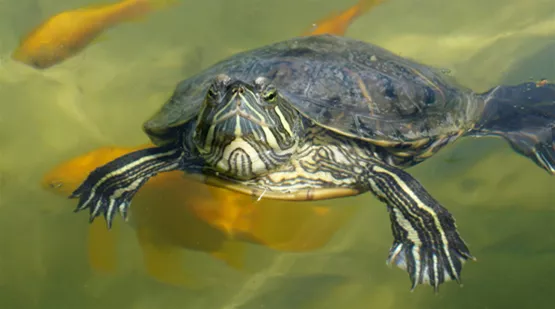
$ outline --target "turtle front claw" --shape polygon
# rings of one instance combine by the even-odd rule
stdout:
[[[104,185],[92,182],[89,177],[83,184],[70,195],[70,198],[79,198],[79,202],[74,212],[78,212],[88,208],[90,213],[89,222],[91,223],[101,214],[103,215],[106,221],[108,230],[111,228],[116,211],[119,211],[120,215],[126,220],[129,206],[134,195],[137,191],[137,189],[141,187],[142,183],[135,184],[134,186],[125,188],[115,187],[108,185]],[[146,182],[145,178],[142,182]]]
[[[369,187],[381,201],[385,202],[390,216],[391,226],[394,241],[387,262],[407,271],[412,283],[412,291],[419,284],[430,284],[437,293],[440,284],[447,281],[454,280],[460,284],[461,272],[464,262],[469,259],[475,259],[470,253],[467,246],[458,231],[453,216],[427,192],[421,184],[408,173],[400,169],[385,165],[374,165],[369,170]]]
[[[437,243],[424,243],[417,245],[409,241],[395,241],[389,253],[387,264],[393,264],[409,273],[409,276],[412,283],[411,291],[415,289],[418,284],[427,284],[431,285],[436,293],[439,291],[439,285],[445,282],[453,280],[461,284],[461,272],[463,264],[468,259],[475,260],[467,248],[462,239],[452,239],[446,248],[439,248]]]
[[[89,207],[90,213],[90,222],[93,222],[95,218],[101,214],[105,217],[108,228],[111,228],[114,216],[117,210],[126,221],[128,209],[135,194],[150,178],[161,172],[171,171],[181,167],[183,153],[182,149],[173,144],[169,144],[161,147],[148,148],[129,153],[115,159],[91,172],[84,182],[71,194],[69,198],[80,198],[75,213]]]

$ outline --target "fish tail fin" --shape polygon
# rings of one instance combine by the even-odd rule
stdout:
[[[191,288],[195,287],[193,282],[184,270],[182,263],[182,253],[179,248],[174,246],[156,243],[153,240],[148,229],[142,227],[138,227],[136,232],[140,247],[142,251],[144,264],[147,274],[159,282],[170,285],[187,287]]]
[[[534,83],[530,82],[512,86],[499,86],[492,89],[482,95],[486,104],[485,108],[478,122],[469,134],[479,136],[491,135],[500,136],[507,140],[513,149],[518,153],[529,158],[536,164],[549,173],[555,176],[555,83]]]
[[[222,247],[219,251],[210,253],[213,257],[225,262],[229,266],[236,270],[243,271],[244,267],[245,244],[240,242],[234,241],[227,241],[223,243]]]
[[[179,0],[123,0],[122,2],[123,8],[120,9],[118,14],[115,14],[114,17],[113,22],[139,22],[143,21],[147,18],[149,14],[155,11],[168,8],[175,5],[179,4]]]
[[[354,20],[386,0],[359,0],[358,3],[344,10],[330,14],[325,18],[314,23],[310,30],[305,31],[303,35],[313,35],[328,34],[344,36],[348,28]]]
[[[368,12],[372,9],[388,0],[359,0],[358,4],[356,5],[357,9],[357,15],[355,16],[359,16],[364,14]]]
[[[88,240],[88,251],[89,265],[96,271],[108,274],[114,274],[117,267],[117,258],[116,241],[118,226],[120,225],[115,224],[113,229],[111,230],[106,229],[104,222],[97,220],[97,222],[93,222],[89,225]]]

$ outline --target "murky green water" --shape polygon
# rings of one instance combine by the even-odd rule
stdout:
[[[146,21],[118,26],[76,58],[45,71],[36,71],[8,59],[19,38],[39,21],[59,11],[95,2],[84,1],[21,0],[0,2],[0,103],[0,308],[197,308],[202,309],[301,308],[551,308],[555,273],[555,179],[511,151],[503,141],[489,138],[461,140],[430,160],[410,170],[456,217],[461,232],[479,262],[468,262],[463,271],[464,289],[451,282],[442,286],[440,295],[434,295],[429,287],[420,287],[410,294],[408,276],[402,271],[384,266],[391,239],[387,210],[369,195],[339,200],[335,204],[356,203],[367,205],[324,249],[304,254],[276,253],[257,246],[249,251],[248,260],[258,270],[251,274],[239,274],[196,252],[188,262],[206,284],[195,290],[166,286],[145,275],[135,237],[129,228],[123,229],[119,249],[121,266],[116,275],[100,275],[89,270],[86,253],[87,215],[71,213],[75,203],[43,191],[38,184],[43,174],[58,163],[104,145],[132,146],[148,141],[139,126],[165,101],[178,81],[236,50],[245,49],[297,35],[322,16],[352,4],[337,0],[233,1],[184,1],[180,7],[155,13]],[[542,78],[555,79],[555,6],[552,0],[494,0],[488,1],[391,0],[361,18],[349,29],[348,36],[373,42],[426,63],[450,69],[460,82],[480,91],[499,83],[513,83]]]

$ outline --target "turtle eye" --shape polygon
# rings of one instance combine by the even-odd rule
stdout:
[[[216,98],[217,100],[217,94],[215,90],[212,88],[214,87],[210,87],[207,94],[210,98],[215,100]]]
[[[214,89],[213,85],[212,87],[209,87],[207,93],[205,100],[206,104],[209,106],[213,107],[217,105],[218,103],[219,97],[218,92]]]
[[[269,88],[261,95],[266,102],[271,103],[275,102],[275,101],[277,97],[277,89],[272,87]]]

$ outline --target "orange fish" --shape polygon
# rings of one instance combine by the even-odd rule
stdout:
[[[355,213],[359,206],[348,206],[331,208],[315,205],[309,202],[301,203],[278,201],[264,201],[256,202],[249,196],[187,180],[182,172],[177,171],[160,174],[150,179],[138,193],[133,202],[130,223],[134,227],[142,252],[147,274],[164,283],[192,286],[186,273],[182,268],[183,248],[207,253],[236,269],[242,270],[246,243],[266,246],[276,250],[294,252],[314,250],[327,244],[336,231]],[[42,187],[66,198],[81,183],[92,170],[126,153],[153,146],[148,144],[130,148],[103,147],[60,164],[43,177]],[[108,231],[100,219],[89,226],[89,263],[95,270],[112,273],[117,269],[116,235],[119,225],[114,226],[114,231]]]
[[[104,31],[122,22],[134,20],[143,17],[154,10],[169,4],[163,0],[124,0],[115,4],[99,5],[62,12],[46,20],[27,35],[21,42],[19,46],[12,54],[12,59],[26,64],[38,69],[44,69],[50,67],[76,55],[92,42]]]
[[[353,215],[360,207],[352,205],[330,208],[313,204],[270,200],[253,201],[252,197],[187,180],[180,171],[159,174],[150,179],[137,194],[133,202],[131,218],[142,252],[147,273],[161,282],[172,284],[183,284],[186,275],[182,269],[181,253],[177,249],[184,248],[206,252],[237,269],[242,269],[245,242],[263,245],[276,250],[294,252],[310,251],[326,245],[333,236]],[[42,181],[42,187],[65,198],[75,190],[92,170],[126,153],[153,146],[151,143],[134,147],[103,147],[60,164],[45,175]],[[116,222],[111,231],[107,230],[103,221],[97,219],[89,226],[89,263],[95,270],[112,273],[116,270],[117,259],[115,234],[119,226]],[[364,0],[340,14],[336,14],[318,23],[308,35],[326,33],[343,36],[351,20],[383,0]]]
[[[149,275],[162,282],[179,285],[190,285],[182,268],[182,256],[179,247],[205,252],[223,261],[233,268],[242,269],[243,244],[229,240],[224,233],[195,217],[186,207],[187,203],[201,203],[210,197],[210,192],[185,179],[182,172],[169,172],[152,178],[137,195],[137,201],[134,201],[131,225],[135,227],[136,235],[141,249],[146,270]],[[93,169],[127,153],[152,146],[148,144],[135,147],[122,148],[114,147],[103,147],[72,159],[57,166],[44,175],[41,184],[44,189],[65,197],[76,188]],[[108,273],[115,273],[117,262],[116,234],[120,225],[114,226],[114,232],[108,231],[103,224],[97,224],[93,222],[89,227],[88,253],[90,265],[97,271]],[[195,193],[185,198],[181,192],[185,188],[191,188]]]
[[[311,35],[330,34],[343,36],[352,22],[358,17],[369,11],[371,9],[380,4],[386,0],[360,0],[357,4],[341,12],[332,14],[314,23],[312,28],[304,33],[303,35]]]

